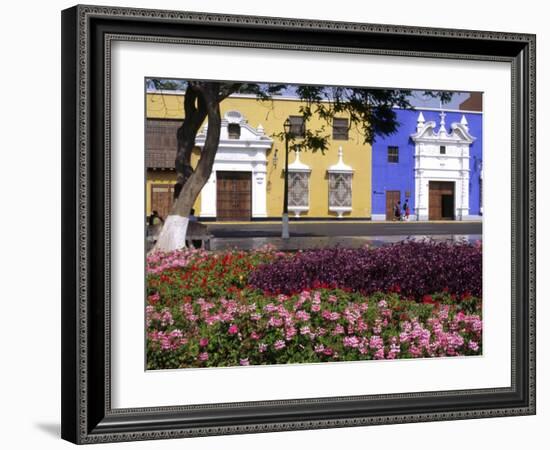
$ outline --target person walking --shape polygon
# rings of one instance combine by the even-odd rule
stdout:
[[[405,221],[409,221],[410,211],[408,200],[409,199],[406,199],[403,205],[403,211],[404,219]]]
[[[164,220],[155,209],[149,217],[149,225],[152,226],[156,226],[164,224]]]
[[[159,215],[158,211],[154,210],[147,220],[147,238],[146,236],[148,247],[148,251],[156,242],[159,234],[164,223],[164,219]]]
[[[401,219],[401,204],[400,200],[398,200],[394,207],[394,220],[400,221]]]

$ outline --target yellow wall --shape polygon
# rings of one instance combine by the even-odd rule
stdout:
[[[152,211],[151,204],[151,185],[162,184],[174,185],[176,177],[174,170],[147,170],[146,189],[146,215],[150,215]],[[198,216],[200,215],[200,204],[201,196],[199,195],[196,201],[194,206],[195,210],[195,215]],[[198,159],[196,155],[192,155],[192,164],[196,163],[193,159]]]
[[[338,162],[338,146],[343,146],[343,162],[354,169],[352,184],[352,212],[344,214],[344,217],[371,217],[371,145],[363,143],[363,138],[352,126],[348,140],[329,140],[329,149],[324,155],[320,152],[301,151],[300,160],[311,168],[310,183],[310,197],[309,212],[301,214],[301,217],[336,217],[336,213],[329,212],[328,204],[328,179],[327,168]],[[283,131],[283,124],[288,115],[299,115],[300,100],[276,99],[262,102],[250,97],[229,97],[221,103],[222,114],[230,110],[236,110],[243,114],[251,126],[256,127],[261,124],[264,128],[266,134],[274,140],[273,146],[267,155],[267,213],[269,217],[280,217],[282,213],[284,180],[284,142],[273,136]],[[170,94],[147,94],[147,118],[183,118],[183,96]],[[324,125],[326,134],[332,135],[332,127],[313,116],[307,126],[314,131]],[[294,154],[290,151],[289,164],[294,161]],[[277,153],[277,164],[273,163],[274,154]]]

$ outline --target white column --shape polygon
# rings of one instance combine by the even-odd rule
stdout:
[[[216,217],[216,171],[214,167],[210,176],[207,182],[201,191],[201,206],[200,217]]]
[[[266,184],[266,171],[265,167],[257,167],[252,176],[252,217],[267,217]]]
[[[466,170],[460,170],[460,180],[458,184],[457,189],[460,187],[460,204],[457,206],[461,209],[457,213],[457,218],[463,220],[467,220],[469,217],[469,172]]]
[[[415,209],[416,207],[417,220],[428,220],[428,207],[429,195],[428,188],[424,185],[428,183],[422,176],[424,171],[419,169],[415,171],[416,184],[415,195]]]

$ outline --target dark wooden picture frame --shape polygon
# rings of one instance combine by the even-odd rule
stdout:
[[[90,443],[322,428],[535,414],[535,35],[523,34],[334,22],[88,6],[76,6],[62,12],[62,438],[79,444]],[[510,62],[512,70],[512,193],[512,324],[511,386],[502,388],[288,400],[206,405],[117,409],[111,408],[110,299],[110,156],[109,152],[110,46],[113,40],[175,43],[183,39],[219,45],[267,48]]]

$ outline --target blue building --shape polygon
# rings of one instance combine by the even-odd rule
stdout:
[[[387,137],[377,137],[372,147],[372,220],[394,220],[394,210],[398,200],[402,207],[406,200],[410,210],[410,220],[481,220],[483,208],[482,197],[482,113],[451,110],[417,109],[412,110],[396,109],[397,119],[400,125],[397,132]]]

